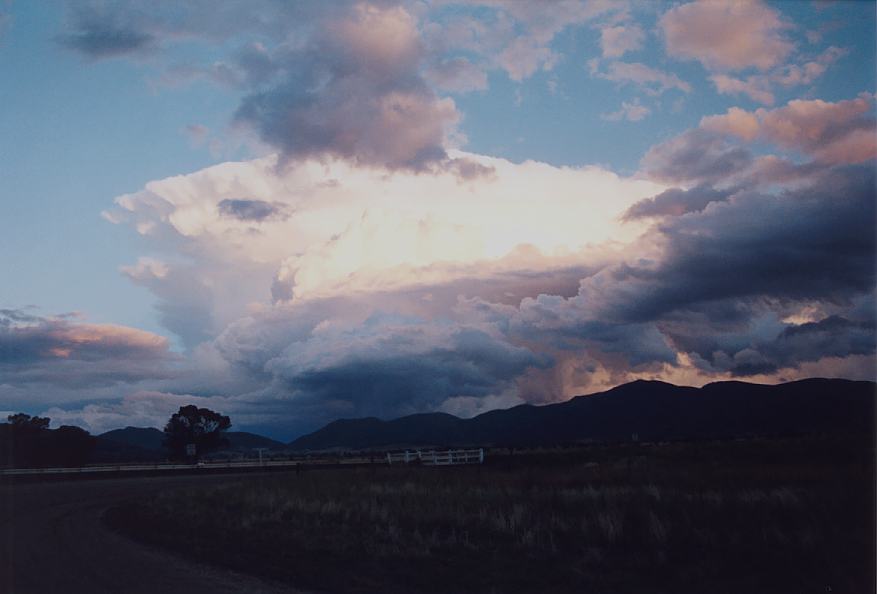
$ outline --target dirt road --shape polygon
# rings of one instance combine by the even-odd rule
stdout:
[[[238,480],[242,477],[225,476],[169,476],[32,483],[0,483],[0,591],[4,594],[104,594],[155,594],[196,593],[227,594],[234,593],[257,594],[292,593],[290,589],[241,574],[185,561],[170,554],[141,545],[111,531],[101,521],[101,515],[106,508],[134,497],[173,488]]]

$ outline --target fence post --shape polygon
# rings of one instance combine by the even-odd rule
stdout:
[[[392,463],[391,455],[390,452],[387,452],[386,456],[388,465],[391,465]]]
[[[480,448],[479,451],[479,464],[483,464],[484,458],[484,453],[483,448]]]

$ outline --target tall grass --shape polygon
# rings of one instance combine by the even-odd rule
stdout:
[[[873,567],[872,462],[864,445],[787,442],[599,448],[494,458],[484,467],[434,468],[374,468],[306,472],[299,476],[273,477],[189,491],[173,492],[111,512],[109,519],[115,525],[145,540],[309,589],[346,592],[869,592]]]

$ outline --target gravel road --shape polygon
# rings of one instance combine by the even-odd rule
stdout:
[[[28,483],[0,483],[0,592],[11,594],[103,594],[152,594],[199,593],[222,594],[238,593],[257,594],[292,593],[297,591],[238,573],[186,561],[168,553],[139,544],[113,532],[102,523],[101,516],[105,508],[138,496],[178,487],[241,480],[241,476],[220,475],[216,476],[168,476]]]

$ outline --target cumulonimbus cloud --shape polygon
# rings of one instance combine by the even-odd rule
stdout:
[[[773,110],[733,109],[648,150],[637,178],[624,178],[602,168],[519,163],[451,149],[460,114],[454,101],[438,92],[466,93],[484,88],[488,71],[501,69],[516,82],[553,67],[560,58],[550,41],[568,26],[615,10],[611,3],[566,3],[563,10],[548,11],[534,3],[485,1],[458,10],[440,27],[412,5],[284,3],[265,5],[275,20],[262,26],[240,13],[240,30],[260,30],[261,36],[207,69],[182,67],[176,74],[206,76],[244,94],[236,119],[258,130],[279,154],[148,183],[143,189],[120,197],[104,217],[140,233],[151,251],[121,271],[155,295],[161,323],[180,338],[185,355],[169,355],[166,343],[130,350],[134,335],[117,338],[115,360],[97,363],[106,329],[85,331],[86,341],[40,359],[15,332],[16,353],[29,352],[48,383],[72,360],[84,368],[82,386],[111,401],[81,404],[83,391],[57,396],[51,415],[105,429],[129,415],[157,423],[186,398],[288,436],[339,417],[445,410],[467,415],[497,406],[556,400],[642,376],[697,383],[736,375],[769,381],[812,373],[873,377],[874,179],[865,162],[873,157],[873,100],[864,96],[847,102],[797,101]],[[837,52],[798,70],[785,61],[796,51],[776,10],[759,3],[697,3],[671,8],[662,21],[668,52],[700,61],[719,79],[750,94],[815,79]],[[209,13],[210,5],[196,1],[180,9],[183,18],[152,10],[112,12],[100,26],[148,34],[153,52],[176,37],[196,36],[193,15]],[[675,75],[638,62],[594,62],[593,74],[653,94],[692,89]],[[27,321],[18,314],[8,327],[33,326],[59,343],[70,344],[74,322]],[[228,14],[204,21],[206,37],[229,40]],[[0,402],[30,390],[27,375],[0,386]],[[610,36],[607,55],[623,55],[637,40]],[[113,376],[128,382],[129,397],[107,394]],[[633,102],[616,116],[636,119],[648,108]],[[134,355],[162,371],[145,377]],[[766,155],[761,140],[780,151]],[[806,155],[803,163],[784,152]]]

